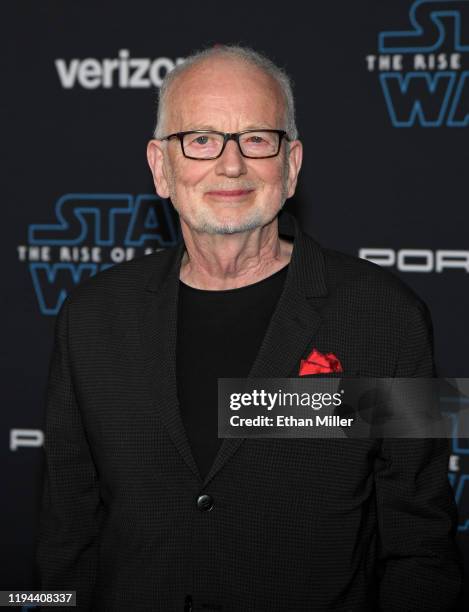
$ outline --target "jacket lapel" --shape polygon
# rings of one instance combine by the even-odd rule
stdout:
[[[279,235],[294,236],[294,246],[284,288],[248,377],[253,378],[284,378],[297,376],[299,363],[317,333],[322,321],[316,306],[328,295],[325,279],[325,262],[321,247],[310,237],[302,232],[295,218],[283,211],[279,216]],[[141,322],[141,328],[145,379],[151,381],[151,396],[154,409],[160,417],[176,447],[195,476],[202,481],[190,449],[189,441],[181,417],[177,396],[176,363],[177,313],[180,264],[185,249],[182,241],[178,246],[165,252],[160,266],[153,274],[146,286],[146,299]],[[241,438],[226,438],[221,445],[210,471],[202,484],[206,485],[234,454],[245,439]]]
[[[140,326],[144,365],[144,380],[148,380],[150,384],[151,401],[155,412],[161,419],[177,449],[192,472],[201,481],[200,474],[194,460],[180,412],[177,394],[176,363],[177,315],[180,262],[184,253],[184,244],[182,241],[178,246],[165,252],[163,265],[154,272],[146,286],[145,301]]]

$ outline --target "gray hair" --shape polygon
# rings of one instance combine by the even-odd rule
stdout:
[[[264,55],[248,47],[235,45],[218,45],[194,53],[189,56],[166,75],[159,90],[157,118],[154,137],[158,139],[164,136],[163,130],[167,103],[168,93],[174,81],[192,66],[208,58],[225,57],[239,60],[259,68],[274,79],[279,86],[284,98],[286,114],[285,121],[285,129],[289,138],[294,141],[298,136],[295,118],[295,107],[291,79],[284,70],[280,68]]]

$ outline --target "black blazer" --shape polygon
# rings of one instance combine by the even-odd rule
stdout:
[[[45,437],[46,473],[37,555],[42,589],[77,589],[78,610],[180,612],[184,610],[236,612],[334,611],[439,612],[451,610],[461,587],[461,561],[454,539],[458,515],[447,475],[450,444],[444,439],[225,439],[205,481],[200,478],[179,413],[176,388],[175,357],[179,271],[184,242],[177,246],[116,265],[85,281],[70,293],[59,312],[47,390],[47,417]],[[394,275],[374,264],[322,247],[300,229],[294,218],[282,211],[279,218],[281,234],[295,238],[286,283],[249,377],[297,377],[299,362],[314,348],[337,355],[347,376],[434,376],[430,317],[424,303]],[[203,493],[211,496],[213,507],[198,500]]]

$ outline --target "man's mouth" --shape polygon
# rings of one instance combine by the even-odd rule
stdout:
[[[254,189],[235,189],[231,190],[215,190],[207,191],[205,195],[220,197],[232,198],[237,197],[245,196],[254,191]]]

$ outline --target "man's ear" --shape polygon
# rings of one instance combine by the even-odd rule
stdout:
[[[303,149],[302,144],[299,140],[295,140],[290,143],[289,150],[288,167],[289,167],[287,199],[294,195],[297,183],[299,172],[301,168],[303,155]]]
[[[147,149],[147,160],[151,170],[156,191],[160,197],[165,199],[169,197],[168,180],[167,182],[164,166],[164,154],[163,147],[165,146],[162,140],[153,139],[148,142]]]

